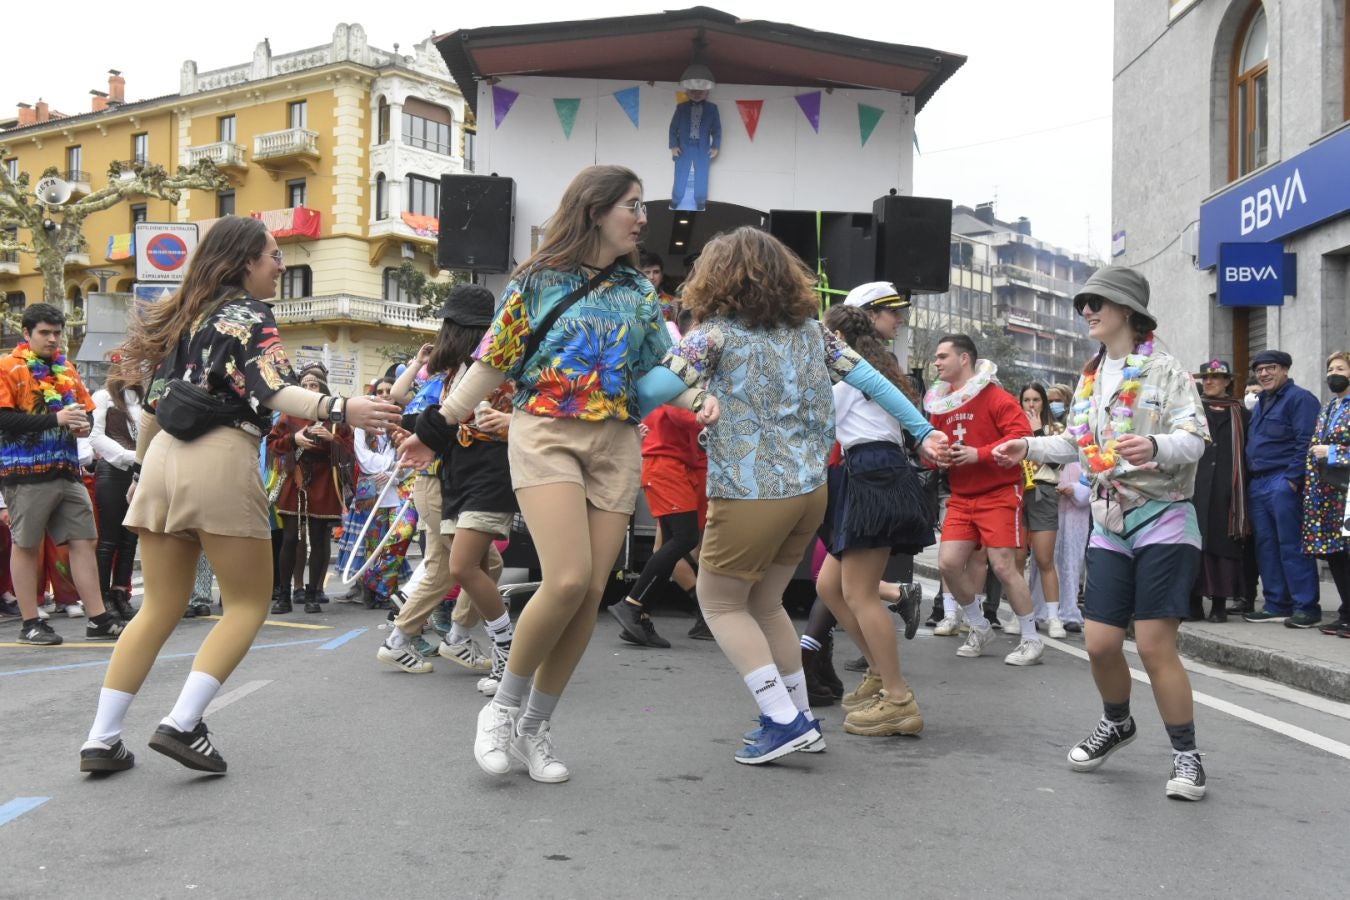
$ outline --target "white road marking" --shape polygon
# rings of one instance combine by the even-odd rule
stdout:
[[[210,703],[205,711],[204,715],[210,715],[271,684],[273,680],[260,680],[246,683],[228,693],[218,696]]]

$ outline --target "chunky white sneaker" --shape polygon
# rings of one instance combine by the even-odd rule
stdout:
[[[442,640],[437,649],[438,655],[462,667],[475,671],[487,672],[491,670],[492,663],[472,638],[459,642],[452,643]]]
[[[510,768],[510,757],[516,724],[522,710],[518,707],[509,707],[499,704],[495,700],[485,705],[478,715],[474,749],[475,761],[484,772],[494,775],[506,775]]]
[[[1048,633],[1049,637],[1057,639],[1063,639],[1067,637],[1067,632],[1061,620],[1057,618],[1050,618],[1048,621]]]
[[[1016,666],[1029,666],[1041,663],[1044,652],[1043,641],[1023,639],[1016,648],[1004,658],[1005,664]]]
[[[983,631],[973,628],[969,632],[966,640],[957,651],[957,655],[966,658],[975,658],[980,656],[985,648],[995,641],[998,634],[990,627],[986,627]]]
[[[377,652],[377,660],[411,674],[425,674],[433,671],[433,665],[413,649],[411,645],[402,647],[391,647],[386,641]]]
[[[560,783],[568,780],[570,774],[565,764],[554,757],[549,722],[544,721],[536,734],[520,733],[517,721],[517,732],[510,746],[511,755],[528,767],[530,777],[537,782],[548,783]]]
[[[960,617],[955,615],[950,615],[944,617],[934,628],[933,635],[940,636],[954,636],[959,633],[960,623]]]
[[[67,618],[84,618],[86,613],[82,602],[77,601],[62,608]]]

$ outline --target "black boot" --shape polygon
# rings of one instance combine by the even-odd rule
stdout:
[[[1207,620],[1212,623],[1226,623],[1228,620],[1227,601],[1223,598],[1211,598],[1211,611]]]
[[[930,627],[935,626],[941,622],[945,615],[941,592],[940,590],[934,597],[931,612],[925,624],[929,625]]]
[[[807,693],[809,704],[813,707],[820,707],[832,705],[836,702],[836,698],[832,691],[821,680],[818,669],[820,651],[816,651],[802,648],[801,653]]]
[[[124,621],[129,622],[135,615],[137,611],[131,604],[129,594],[125,588],[119,587],[113,587],[104,599],[107,608]]]
[[[317,614],[322,612],[319,597],[319,589],[308,585],[304,590],[304,612],[308,614]]]
[[[279,586],[274,592],[273,597],[273,602],[270,613],[273,615],[278,615],[291,613],[293,609],[292,604],[291,591],[288,585]]]
[[[827,687],[836,698],[842,698],[845,692],[843,684],[836,672],[832,663],[833,641],[832,635],[827,635],[818,654],[816,662],[816,670],[822,684]]]
[[[1235,615],[1243,615],[1255,611],[1255,599],[1233,598],[1227,607],[1227,613]]]

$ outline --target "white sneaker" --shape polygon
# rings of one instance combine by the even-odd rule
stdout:
[[[1048,621],[1048,633],[1049,637],[1057,639],[1062,639],[1067,637],[1067,632],[1061,620],[1057,618],[1050,618]]]
[[[485,705],[478,715],[474,749],[475,761],[484,772],[494,775],[506,775],[510,768],[510,758],[509,753],[513,752],[513,741],[516,723],[521,713],[521,708],[501,705],[494,700]]]
[[[52,613],[56,611],[56,604],[54,600],[55,599],[47,598],[44,603],[40,604],[39,607],[40,612],[44,612],[50,615]]]
[[[50,619],[50,612],[45,607],[40,605],[37,609],[38,618],[45,621]]]
[[[568,780],[570,774],[565,764],[554,757],[549,722],[544,721],[536,734],[519,733],[518,721],[516,726],[517,732],[510,746],[511,755],[528,767],[530,777],[536,781],[544,783],[560,783]]]
[[[86,614],[83,603],[78,601],[63,607],[64,614],[68,618],[84,618]]]
[[[490,676],[485,676],[476,682],[476,689],[485,696],[494,697],[500,684],[500,679],[494,678]]]
[[[956,615],[947,615],[934,628],[933,635],[940,636],[954,636],[958,634],[961,622],[960,617]]]
[[[987,627],[983,630],[971,629],[966,640],[957,651],[957,655],[966,658],[975,658],[980,656],[985,648],[991,644],[997,638],[997,633],[991,627]]]
[[[413,649],[411,645],[400,647],[391,647],[386,641],[377,652],[377,660],[411,674],[425,674],[433,671],[433,665]]]
[[[1029,666],[1041,663],[1044,652],[1044,644],[1039,640],[1023,639],[1016,649],[1007,655],[1004,660],[1005,664],[1017,666]]]
[[[500,644],[494,641],[492,645],[492,659],[491,670],[489,674],[477,682],[477,690],[487,696],[494,696],[505,672],[510,650],[510,643]]]
[[[492,662],[471,638],[470,638],[463,641],[452,643],[442,640],[437,649],[438,655],[462,667],[475,671],[486,672],[492,670]]]

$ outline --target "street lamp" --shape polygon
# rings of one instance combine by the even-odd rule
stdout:
[[[107,291],[107,285],[109,280],[121,274],[120,270],[105,268],[91,268],[85,271],[89,274],[99,278],[99,286],[98,290],[101,294]]]

